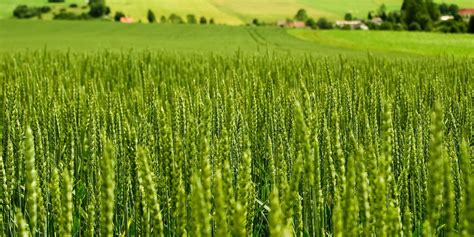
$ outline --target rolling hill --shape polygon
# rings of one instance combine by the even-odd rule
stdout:
[[[107,0],[107,4],[112,8],[112,12],[121,11],[138,20],[145,21],[147,9],[153,10],[157,16],[165,15],[167,16],[172,13],[176,13],[184,17],[186,14],[194,14],[197,16],[204,16],[215,19],[217,23],[234,24],[241,24],[249,22],[254,18],[258,18],[267,21],[272,21],[292,17],[298,9],[305,8],[312,17],[326,17],[334,20],[342,18],[345,13],[350,12],[355,16],[364,18],[369,10],[375,10],[383,3],[391,10],[398,9],[401,4],[402,0],[290,0]],[[41,6],[47,4],[47,0],[0,0],[0,18],[10,18],[13,10],[16,5],[23,4]],[[474,1],[470,0],[450,0],[449,3],[455,3],[462,7],[474,7]],[[67,7],[69,3],[85,4],[85,0],[66,0],[66,3],[58,4],[50,4],[57,8]]]
[[[203,53],[210,52],[218,54],[233,54],[239,51],[253,54],[260,53],[306,54],[327,56],[332,55],[340,55],[360,57],[367,57],[367,53],[394,58],[405,57],[449,55],[463,57],[474,57],[474,35],[464,34],[446,34],[422,32],[366,31],[317,30],[299,29],[285,29],[274,27],[235,26],[215,25],[200,26],[185,24],[180,25],[164,24],[117,24],[108,22],[88,21],[42,21],[4,20],[0,23],[0,53],[43,50],[84,52],[144,50],[189,53]]]

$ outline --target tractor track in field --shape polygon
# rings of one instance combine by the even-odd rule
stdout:
[[[246,31],[248,32],[250,37],[254,40],[257,45],[257,47],[261,46],[267,48],[271,47],[272,48],[279,50],[285,51],[286,50],[282,48],[281,45],[270,41],[259,33],[257,29],[253,28],[249,29]]]

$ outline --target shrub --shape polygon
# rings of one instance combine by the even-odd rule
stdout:
[[[29,7],[26,5],[20,5],[16,7],[13,12],[13,16],[20,19],[26,19],[40,16],[41,14],[41,8]]]
[[[464,22],[460,22],[455,20],[447,20],[449,21],[444,21],[437,24],[436,29],[436,31],[438,31],[446,33],[464,33],[468,30],[466,25]]]
[[[421,31],[422,29],[419,23],[417,22],[412,22],[409,26],[409,30],[412,31]]]
[[[199,23],[202,24],[207,24],[207,20],[206,17],[202,16],[203,17],[200,17]]]
[[[105,4],[98,2],[96,3],[92,3],[90,4],[90,8],[89,15],[92,17],[97,18],[101,17],[110,13],[110,8],[108,8]]]
[[[64,0],[48,0],[48,2],[53,3],[62,3],[66,1]]]
[[[126,16],[123,12],[119,11],[118,10],[115,14],[114,19],[115,21],[119,22],[121,18]]]
[[[74,3],[72,3],[68,6],[71,8],[77,8],[78,6],[78,4]]]
[[[51,11],[51,7],[47,6],[44,6],[40,8],[40,12],[43,13],[47,13]]]
[[[312,18],[308,18],[310,19],[306,20],[305,24],[306,26],[311,28],[312,29],[316,29],[317,27],[317,22]]]
[[[212,18],[209,20],[209,24],[213,24],[211,25],[215,24],[215,22],[214,18]]]
[[[167,18],[165,16],[161,16],[160,21],[160,23],[166,23],[167,22]]]
[[[321,18],[317,21],[317,25],[319,29],[331,29],[333,28],[333,24],[325,18]]]
[[[346,13],[344,17],[344,18],[346,21],[350,21],[354,18],[352,18],[352,14],[350,13]]]
[[[402,31],[406,29],[406,26],[404,24],[400,23],[396,24],[393,24],[393,30],[398,31]]]
[[[252,24],[256,26],[259,26],[260,24],[259,20],[256,18],[252,20]]]
[[[382,23],[379,28],[381,30],[389,30],[387,31],[393,30],[393,24],[390,22],[385,21],[385,22]]]
[[[54,15],[53,19],[56,20],[85,20],[90,19],[90,16],[87,14],[86,13],[78,14],[70,12],[61,12],[59,13]]]
[[[173,13],[173,14],[170,15],[168,19],[170,23],[176,24],[180,24],[184,23],[183,19],[178,15]]]
[[[189,13],[186,17],[187,19],[187,23],[190,24],[197,24],[197,20],[195,16],[196,15],[190,14]]]

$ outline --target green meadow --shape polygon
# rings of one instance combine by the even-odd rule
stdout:
[[[474,36],[466,34],[456,34],[397,32],[389,31],[344,31],[298,30],[269,27],[225,26],[216,25],[200,26],[196,25],[146,24],[125,24],[102,22],[34,21],[5,20],[0,22],[0,52],[16,52],[28,50],[66,50],[80,52],[138,50],[158,50],[162,51],[203,53],[208,52],[224,54],[234,53],[240,51],[253,53],[257,52],[268,53],[330,55],[365,56],[369,53],[381,56],[396,57],[431,56],[448,55],[462,57],[472,57],[474,53]]]

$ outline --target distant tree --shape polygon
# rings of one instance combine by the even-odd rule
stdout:
[[[366,17],[370,20],[374,19],[373,18],[372,12],[368,12],[368,17]]]
[[[24,19],[36,17],[40,17],[41,13],[41,8],[33,7],[29,7],[26,5],[18,5],[14,10],[13,12],[13,16],[20,19]]]
[[[463,22],[464,21],[462,16],[458,13],[457,13],[453,15],[455,21]]]
[[[167,21],[167,20],[165,16],[161,16],[160,21],[160,23],[166,23]]]
[[[434,0],[426,0],[426,8],[430,16],[432,21],[438,21],[441,15],[439,8],[437,4],[432,1]]]
[[[199,22],[201,24],[207,24],[207,19],[203,16],[201,16]]]
[[[211,25],[215,24],[215,22],[214,18],[212,18],[209,20],[209,24],[213,24]]]
[[[110,8],[107,7],[105,3],[105,0],[90,0],[89,3],[90,8],[89,15],[92,17],[96,18],[101,17],[110,13]]]
[[[168,19],[170,23],[176,24],[180,24],[184,23],[183,19],[178,15],[173,13],[169,16],[169,18]]]
[[[186,17],[187,19],[187,23],[190,24],[197,24],[197,20],[195,16],[196,15],[190,14],[189,13]]]
[[[71,8],[76,8],[79,6],[75,3],[72,3],[68,6]]]
[[[333,24],[325,18],[321,18],[317,21],[317,25],[319,29],[331,29],[333,28]]]
[[[125,14],[123,12],[118,11],[115,13],[114,20],[118,22],[119,22],[122,17],[125,17]]]
[[[300,21],[305,21],[309,18],[305,9],[299,9],[296,14],[294,18],[295,20]]]
[[[47,13],[51,11],[51,7],[47,6],[42,6],[44,7],[40,7],[40,12],[43,13]]]
[[[345,20],[347,21],[351,21],[352,19],[352,14],[350,13],[346,13],[344,17]]]
[[[378,10],[378,15],[380,16],[384,13],[386,13],[387,9],[385,4],[384,4],[380,5],[380,6]]]
[[[439,4],[438,6],[439,12],[440,10],[441,15],[448,15],[450,14],[449,9],[449,8],[448,4],[447,4],[443,2],[444,3]]]
[[[155,23],[156,21],[156,17],[154,13],[150,8],[147,13],[147,19],[149,23]]]
[[[459,6],[455,4],[451,4],[448,9],[450,14],[454,16],[454,15],[458,14],[459,8]]]
[[[402,22],[402,18],[401,14],[397,11],[393,11],[387,14],[389,15],[386,16],[386,20],[384,20],[390,22],[395,23],[400,23]]]
[[[312,29],[316,29],[317,27],[317,22],[312,18],[308,18],[310,19],[306,20],[305,25],[310,28]]]
[[[48,0],[49,3],[60,3],[65,2],[65,0]]]
[[[256,18],[255,17],[252,21],[252,24],[256,26],[259,26],[260,24],[259,20]]]
[[[403,14],[403,18],[406,25],[408,25],[410,30],[414,30],[418,27],[411,27],[413,22],[414,23],[418,23],[412,26],[420,26],[421,30],[426,30],[430,28],[431,25],[432,27],[432,20],[424,0],[405,0],[404,4],[406,9],[402,10]]]
[[[467,32],[473,34],[474,34],[474,15],[471,15],[469,20]]]

